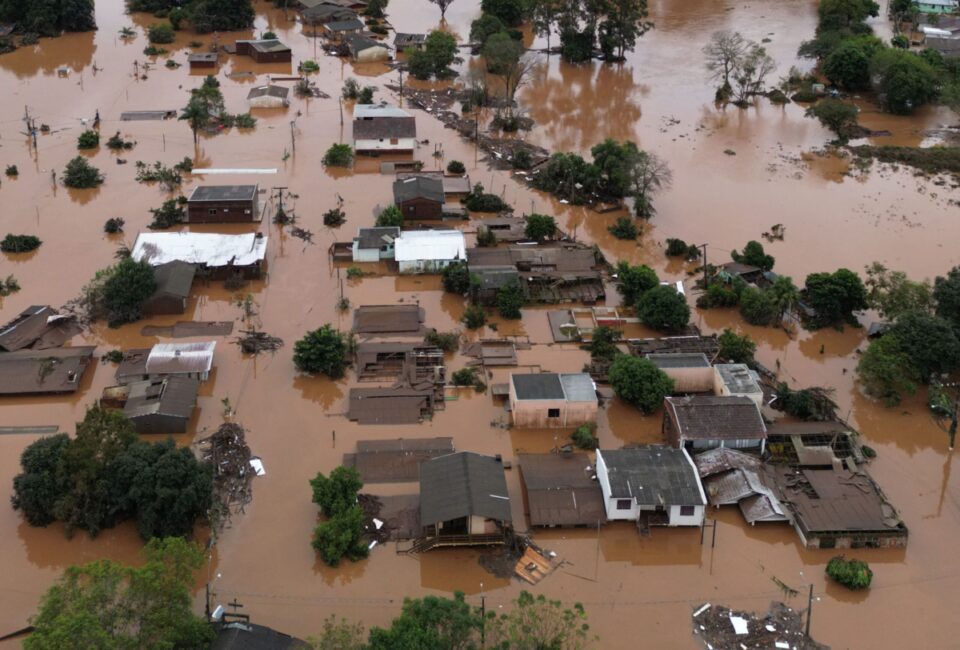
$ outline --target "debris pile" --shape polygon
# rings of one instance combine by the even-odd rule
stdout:
[[[264,332],[253,329],[254,330],[241,330],[242,336],[237,338],[235,341],[241,348],[244,353],[256,355],[263,351],[267,351],[274,352],[284,345],[283,340],[278,337],[272,336]]]
[[[699,636],[708,649],[721,648],[754,648],[796,650],[829,650],[829,647],[814,641],[805,635],[801,613],[780,602],[772,602],[766,615],[761,616],[748,612],[735,611],[728,608],[707,603],[694,610],[692,617],[694,634]]]
[[[245,441],[245,431],[240,424],[228,422],[221,425],[214,434],[197,442],[201,450],[201,458],[212,465],[214,473],[214,503],[211,509],[211,528],[216,531],[223,528],[228,522],[233,512],[243,513],[245,505],[252,500],[252,478],[256,473],[251,463],[251,451]]]

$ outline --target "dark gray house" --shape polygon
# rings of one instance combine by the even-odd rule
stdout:
[[[258,185],[226,185],[218,186],[205,185],[196,187],[188,198],[186,223],[220,223],[251,222],[259,220],[258,197]]]
[[[420,466],[420,521],[423,535],[417,543],[418,550],[426,550],[440,546],[483,545],[503,544],[505,533],[512,521],[510,502],[503,466],[499,459],[470,452],[459,452],[424,461]]]
[[[415,176],[395,181],[393,185],[394,203],[402,212],[404,219],[417,220],[442,219],[445,197],[442,179],[430,176]]]
[[[126,387],[127,397],[123,409],[124,416],[131,420],[139,433],[185,433],[196,404],[199,387],[199,382],[195,379],[180,377],[167,377],[129,383]]]
[[[182,314],[185,312],[196,270],[195,265],[179,261],[173,261],[154,267],[154,275],[157,287],[154,293],[144,303],[142,309],[144,314],[149,316],[160,315]]]

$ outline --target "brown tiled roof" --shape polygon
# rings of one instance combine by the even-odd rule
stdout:
[[[353,125],[353,131],[354,139],[364,140],[386,138],[411,138],[416,137],[416,126],[414,117],[375,117],[364,119],[355,119]]]
[[[765,439],[767,434],[765,425],[756,404],[749,398],[738,396],[697,396],[683,397],[667,397],[664,404],[668,415],[673,421],[680,438],[688,440],[722,440]]]
[[[534,526],[571,526],[584,525],[595,526],[598,522],[606,522],[606,517],[601,490],[597,481],[592,479],[593,474],[590,459],[586,454],[576,453],[567,456],[556,454],[523,454],[518,456],[520,470],[529,508],[530,524]]]

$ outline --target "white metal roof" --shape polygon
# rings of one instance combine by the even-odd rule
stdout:
[[[265,258],[268,237],[262,236],[258,237],[255,233],[234,235],[230,234],[179,232],[167,233],[139,233],[132,251],[132,258],[136,261],[146,260],[152,267],[174,261],[181,261],[194,264],[204,264],[211,267],[226,266],[230,264],[245,266],[253,264]]]
[[[463,233],[457,230],[430,230],[426,231],[408,231],[402,232],[395,242],[395,258],[397,262],[408,261],[431,260],[466,260],[465,241]]]
[[[146,371],[150,374],[187,373],[209,372],[212,367],[216,341],[207,341],[205,342],[183,343],[169,343],[155,344],[151,349],[146,362]]]
[[[411,114],[397,107],[383,103],[378,104],[355,104],[353,113],[354,119],[365,119],[381,117],[390,118],[395,118],[412,117]]]

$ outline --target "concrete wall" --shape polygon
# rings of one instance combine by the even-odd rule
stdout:
[[[596,402],[575,402],[569,403],[564,400],[516,400],[515,396],[511,394],[511,408],[513,424],[517,427],[536,428],[571,428],[596,421],[598,407]],[[549,409],[559,409],[559,417],[549,417]]]
[[[694,507],[694,514],[690,516],[684,516],[680,514],[681,510],[681,506],[675,505],[670,507],[669,514],[669,526],[698,526],[702,525],[704,516],[705,506],[699,505]]]
[[[393,257],[393,253],[392,249],[388,252],[382,252],[378,249],[358,249],[358,244],[355,240],[353,243],[353,262],[377,262],[381,259],[388,259]]]
[[[414,261],[404,261],[398,262],[399,272],[403,274],[428,273],[438,273],[455,261],[453,260],[416,260]]]
[[[390,138],[378,139],[380,140],[364,139],[356,139],[354,147],[356,152],[360,153],[365,152],[412,152],[415,147],[415,138],[396,138],[394,143]]]

